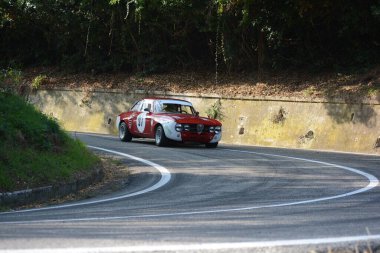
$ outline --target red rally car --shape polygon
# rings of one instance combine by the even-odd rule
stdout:
[[[134,138],[154,138],[157,146],[165,146],[169,140],[180,142],[195,142],[205,144],[205,147],[216,148],[222,136],[222,125],[219,121],[212,119],[200,117],[198,112],[195,110],[190,102],[184,100],[163,98],[146,98],[135,103],[129,111],[124,112],[117,116],[116,125],[119,131],[119,137],[121,141],[130,141]]]

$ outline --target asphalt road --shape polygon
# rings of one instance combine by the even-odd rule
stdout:
[[[365,245],[380,245],[380,190],[377,182],[380,177],[380,156],[375,156],[241,146],[221,145],[216,149],[207,149],[202,146],[180,145],[163,148],[156,147],[151,141],[135,141],[131,143],[121,143],[116,137],[76,134],[86,144],[119,153],[130,167],[132,174],[130,182],[123,191],[93,199],[50,208],[0,214],[0,252],[45,252],[151,252],[155,251],[174,252],[186,251],[191,252],[308,252],[329,247]]]

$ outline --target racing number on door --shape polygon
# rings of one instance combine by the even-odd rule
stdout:
[[[137,121],[138,120],[137,124],[139,129],[140,128],[143,126],[143,122],[142,124],[143,120],[143,118],[142,117],[138,117]]]
[[[137,120],[137,128],[139,133],[144,133],[146,122],[146,113],[142,113],[138,115]]]

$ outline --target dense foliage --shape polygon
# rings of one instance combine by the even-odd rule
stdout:
[[[337,67],[367,66],[377,62],[380,56],[380,0],[283,0],[143,0],[1,0],[0,5],[0,68],[42,65],[58,65],[65,69],[93,71],[98,72],[120,70],[146,73],[181,68],[213,68],[217,66],[229,71],[254,70],[266,68],[310,67],[314,69]]]
[[[79,172],[84,173],[90,169],[98,162],[98,158],[93,155],[79,142],[72,139],[64,132],[60,128],[57,122],[53,119],[46,116],[39,112],[32,106],[28,104],[21,98],[11,94],[0,92],[0,192],[39,186],[43,186],[62,181],[69,180],[74,174]]]

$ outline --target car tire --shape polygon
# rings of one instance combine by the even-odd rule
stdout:
[[[128,142],[132,140],[132,136],[125,122],[121,122],[119,126],[119,136],[120,140],[124,142]]]
[[[205,144],[206,148],[216,148],[218,146],[218,142],[214,143],[207,143]]]
[[[155,142],[157,146],[166,146],[168,141],[168,140],[165,134],[163,127],[160,125],[156,128],[155,135]]]

